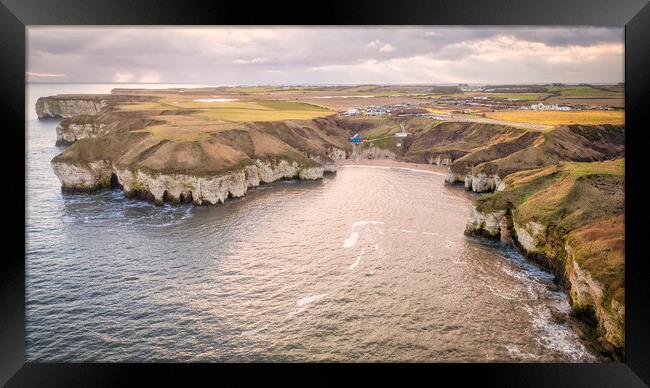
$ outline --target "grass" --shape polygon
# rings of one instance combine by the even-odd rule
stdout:
[[[122,111],[135,112],[139,111],[160,112],[166,111],[173,114],[164,114],[154,116],[156,120],[164,121],[164,124],[150,126],[141,131],[148,131],[158,138],[174,141],[199,141],[205,138],[206,134],[234,129],[245,129],[244,123],[292,120],[307,120],[328,115],[334,113],[324,106],[296,101],[278,100],[235,101],[221,102],[200,102],[194,101],[195,97],[177,96],[166,96],[157,102],[144,102],[123,104],[118,107]],[[182,111],[178,114],[173,115],[174,111]]]
[[[549,95],[549,93],[509,93],[487,92],[473,92],[465,94],[469,97],[480,96],[486,96],[490,98],[505,99],[516,99],[524,101],[536,101],[541,99]]]
[[[622,91],[609,91],[598,89],[588,86],[548,86],[549,91],[555,92],[559,92],[563,97],[616,97],[624,95]]]
[[[329,112],[329,109],[321,105],[314,104],[302,102],[289,101],[285,100],[262,100],[256,102],[256,104],[269,109],[277,111],[294,111],[317,112]]]
[[[239,129],[246,129],[245,126],[234,123],[217,123],[206,125],[192,124],[191,120],[164,124],[159,125],[149,126],[144,129],[132,131],[135,132],[149,132],[156,138],[178,142],[187,142],[204,140],[210,133]]]
[[[585,211],[585,205],[591,200],[587,197],[590,193],[579,190],[579,185],[586,182],[593,177],[597,177],[603,180],[608,180],[612,182],[588,182],[604,187],[610,187],[609,183],[622,182],[624,177],[624,158],[611,161],[597,162],[565,162],[555,165],[516,172],[505,177],[506,190],[483,196],[478,202],[479,209],[483,211],[491,211],[505,208],[509,204],[518,206],[518,214],[524,222],[533,219],[547,222],[558,221],[569,222],[561,208],[565,206],[570,202],[583,202],[575,206]],[[609,211],[612,207],[600,206],[594,201],[593,206]],[[554,209],[558,211],[552,214],[539,209]]]
[[[550,259],[563,257],[563,248],[568,244],[571,248],[571,260],[563,263],[565,273],[573,273],[573,260],[590,277],[602,286],[603,293],[600,305],[607,315],[616,321],[614,328],[606,334],[618,346],[623,346],[624,324],[622,317],[613,307],[615,302],[624,306],[625,281],[624,159],[599,162],[568,162],[543,168],[517,172],[506,177],[507,190],[486,195],[479,199],[477,207],[484,212],[507,208],[512,209],[513,221],[521,225],[533,220],[547,226],[545,242],[537,247]],[[576,308],[580,311],[591,306],[576,304]],[[576,302],[575,290],[571,290],[572,296]]]
[[[543,168],[517,172],[506,177],[506,190],[484,196],[478,200],[477,206],[483,213],[512,207],[514,221],[522,225],[532,220],[547,225],[549,231],[555,236],[548,241],[568,241],[574,250],[574,260],[596,280],[604,285],[606,304],[613,298],[623,304],[624,293],[624,159],[619,159],[600,162],[567,162]],[[557,248],[550,245],[543,248],[551,255]]]
[[[248,106],[228,106],[216,108],[203,109],[195,115],[206,120],[221,120],[237,122],[274,121],[291,120],[306,120],[325,116],[334,112],[318,107],[314,106],[310,109],[303,106],[296,105],[294,109],[290,108],[284,109],[271,109],[263,105],[253,103]]]
[[[606,124],[624,124],[624,111],[604,111],[596,110],[574,111],[531,111],[518,110],[514,111],[502,111],[485,113],[486,117],[498,120],[533,124],[552,125],[583,124],[593,125]]]

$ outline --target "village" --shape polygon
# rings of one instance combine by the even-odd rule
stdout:
[[[385,116],[406,117],[417,116],[438,119],[448,118],[448,114],[476,114],[506,110],[556,111],[605,110],[613,110],[608,106],[596,107],[589,106],[582,104],[563,104],[538,102],[531,104],[515,98],[503,99],[492,98],[487,96],[461,97],[442,97],[434,99],[425,99],[418,103],[402,103],[362,106],[352,108],[338,112],[343,116],[349,117],[354,116]]]

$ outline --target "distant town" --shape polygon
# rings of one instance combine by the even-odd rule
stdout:
[[[585,101],[586,98],[569,97],[560,103],[539,101],[554,97],[561,98],[563,93],[550,93],[548,88],[536,86],[504,87],[470,87],[465,84],[460,84],[457,90],[449,89],[454,93],[438,96],[421,96],[417,102],[403,102],[387,103],[379,105],[362,105],[339,112],[343,116],[384,116],[389,115],[399,117],[419,116],[440,119],[448,118],[450,114],[479,114],[487,112],[508,111],[516,110],[547,111],[618,110],[623,108],[604,104],[600,101]],[[599,89],[606,93],[613,91],[603,87],[599,88],[591,85],[583,84],[577,86],[582,88]],[[567,89],[569,86],[561,84],[550,84],[557,90]],[[517,93],[521,93],[523,97],[516,97]],[[435,112],[440,109],[446,112]],[[386,97],[400,97],[400,95]],[[568,102],[572,98],[575,102]],[[549,92],[547,96],[542,95]]]

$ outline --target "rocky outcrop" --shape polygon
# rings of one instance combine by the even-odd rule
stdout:
[[[445,178],[445,182],[449,184],[463,184],[466,190],[481,193],[500,191],[504,190],[506,186],[502,179],[496,174],[492,175],[480,174],[475,175],[469,174],[463,174],[455,173],[449,170]]]
[[[522,225],[515,222],[512,223],[517,241],[524,251],[529,254],[533,253],[538,254],[543,253],[540,247],[546,243],[546,226],[536,222],[531,221]]]
[[[430,164],[435,164],[439,166],[443,165],[444,166],[449,166],[453,163],[453,159],[450,155],[446,154],[439,154],[437,155],[428,157],[426,161]]]
[[[477,148],[454,160],[450,166],[447,183],[464,183],[466,189],[476,192],[484,192],[503,191],[506,187],[505,179],[510,175],[521,171],[556,165],[564,161],[590,162],[607,160],[624,156],[624,126],[602,125],[573,125],[556,127],[544,133],[530,131],[506,140],[498,139],[492,144]]]
[[[397,157],[395,153],[388,149],[382,148],[372,145],[365,149],[357,149],[357,151],[352,157],[356,159],[366,160],[367,159],[371,160],[386,159],[396,159]]]
[[[471,236],[478,236],[488,238],[494,240],[501,238],[502,220],[507,212],[503,210],[487,213],[481,212],[475,208],[473,208],[465,228],[465,234]]]
[[[330,159],[335,160],[343,160],[347,158],[346,151],[342,149],[334,147],[332,147],[327,150],[327,155]]]
[[[98,115],[102,110],[108,106],[110,96],[106,96],[90,96],[86,97],[80,96],[62,96],[42,97],[37,100],[36,107],[36,111],[38,118],[68,118],[83,115]]]
[[[478,193],[491,192],[495,191],[502,183],[501,178],[497,175],[476,174],[478,175],[466,175],[464,179],[464,185],[467,190],[470,190]]]
[[[107,160],[99,160],[88,162],[83,161],[67,162],[52,161],[51,164],[56,175],[61,182],[63,191],[76,192],[93,191],[105,187],[109,187],[114,169],[112,162]]]
[[[465,181],[465,175],[463,174],[459,174],[452,172],[449,170],[445,177],[445,182],[449,184],[453,184],[464,183]]]
[[[592,277],[587,270],[582,269],[578,261],[574,256],[574,248],[567,242],[564,249],[567,253],[567,260],[570,264],[567,268],[569,281],[571,285],[570,294],[574,308],[580,310],[591,310],[595,315],[602,329],[603,335],[606,342],[617,348],[623,348],[625,343],[624,326],[625,308],[623,304],[612,298],[607,303],[604,293],[606,289],[604,285]]]
[[[559,244],[563,240],[561,236],[556,236],[553,231],[549,231],[548,225],[533,221],[519,223],[513,220],[512,210],[500,210],[488,212],[482,212],[474,207],[466,224],[465,234],[469,236],[475,236],[512,243],[518,247],[527,258],[553,273],[560,284],[566,287],[571,299],[571,303],[574,311],[591,311],[597,322],[598,330],[601,334],[601,343],[612,350],[612,354],[624,347],[624,323],[625,309],[623,304],[612,298],[606,299],[604,293],[606,287],[591,276],[589,272],[580,267],[579,261],[574,254],[574,248],[567,242]]]
[[[74,123],[64,119],[56,128],[57,138],[56,145],[69,145],[80,139],[97,137],[98,136],[108,134],[109,132],[104,123],[88,122],[90,123]]]
[[[91,191],[114,185],[120,185],[127,197],[139,197],[151,200],[158,204],[167,203],[192,202],[197,205],[206,205],[222,203],[230,197],[243,197],[249,188],[283,179],[291,179],[314,180],[322,178],[326,168],[322,166],[304,166],[294,161],[281,160],[277,162],[259,160],[238,170],[218,175],[200,176],[176,173],[162,173],[117,166],[109,161],[104,160],[84,163],[80,162],[52,161],[52,167],[62,183],[63,191]]]
[[[323,166],[324,172],[337,172],[337,166],[334,162],[334,160],[338,160],[345,159],[345,155],[346,155],[345,151],[337,148],[331,147],[327,153],[327,157],[323,157],[319,155],[308,155],[309,158],[313,160]],[[343,155],[343,158],[340,157]]]

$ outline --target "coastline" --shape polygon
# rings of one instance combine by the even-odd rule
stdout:
[[[336,160],[335,163],[338,167],[352,167],[359,166],[379,168],[391,168],[409,170],[430,173],[443,176],[447,175],[448,166],[440,166],[422,163],[416,163],[399,161],[388,159],[368,159],[358,160],[347,159],[343,160]]]

